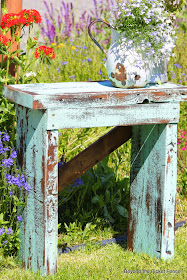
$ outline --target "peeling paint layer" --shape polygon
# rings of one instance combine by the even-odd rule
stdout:
[[[98,82],[71,82],[63,83],[41,84],[22,84],[11,86],[5,86],[3,92],[4,96],[11,101],[28,108],[35,109],[62,108],[80,108],[92,106],[96,107],[115,106],[118,104],[123,105],[130,105],[140,103],[145,99],[147,99],[151,102],[174,102],[187,101],[187,87],[170,83],[166,83],[162,85],[149,85],[144,88],[124,89],[115,87],[115,83],[111,81],[102,81]],[[118,75],[125,74],[125,70],[118,66]],[[125,76],[123,76],[122,82],[125,83]],[[135,76],[135,80],[139,79],[138,75]],[[115,72],[110,75],[115,76]]]
[[[20,225],[20,235],[21,243],[19,255],[23,267],[30,268],[34,271],[40,270],[43,275],[54,274],[57,270],[57,248],[58,226],[58,168],[57,164],[58,160],[58,131],[47,131],[47,116],[45,110],[31,110],[17,105],[17,146],[19,167],[25,171],[29,179],[29,183],[32,187],[27,199],[27,204],[23,214],[23,219]]]
[[[174,257],[174,220],[177,166],[176,157],[177,145],[176,141],[177,137],[177,124],[154,124],[156,125],[142,126],[133,126],[132,141],[131,167],[130,192],[129,226],[128,235],[128,247],[134,251],[147,253],[153,257],[168,259]]]

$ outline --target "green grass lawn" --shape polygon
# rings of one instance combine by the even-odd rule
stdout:
[[[58,271],[56,275],[44,277],[40,276],[39,273],[34,273],[30,271],[19,268],[14,259],[4,259],[0,255],[0,280],[8,279],[11,280],[54,279],[61,279],[66,280],[73,279],[73,280],[110,279],[115,280],[122,279],[187,279],[187,270],[186,266],[187,260],[187,227],[183,226],[176,231],[175,236],[175,258],[171,261],[153,258],[150,257],[145,254],[140,254],[138,255],[134,252],[127,250],[126,245],[113,244],[102,247],[91,246],[74,252],[60,255],[58,259]]]

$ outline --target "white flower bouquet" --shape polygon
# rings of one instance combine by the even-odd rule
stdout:
[[[119,33],[128,40],[128,43],[133,45],[138,51],[142,53],[146,56],[151,57],[158,60],[162,59],[163,57],[168,60],[171,55],[173,47],[175,46],[175,42],[176,38],[174,28],[172,22],[174,15],[170,13],[166,8],[165,2],[162,0],[128,0],[124,1],[120,1],[116,4],[111,12],[114,27],[117,31]]]

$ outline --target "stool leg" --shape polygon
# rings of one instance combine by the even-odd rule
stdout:
[[[23,267],[30,268],[34,271],[40,270],[43,275],[54,274],[57,270],[57,257],[58,221],[58,130],[50,131],[46,131],[47,123],[47,111],[43,110],[35,110],[27,109],[21,106],[17,106],[17,140],[18,162],[19,166],[25,173],[28,177],[31,188],[27,199],[27,203],[23,213],[23,219],[20,225],[20,232],[21,244],[19,254],[20,259]]]
[[[134,126],[132,132],[131,172],[130,187],[129,221],[128,238],[128,248],[134,251],[146,253],[153,257],[169,259],[174,257],[174,223],[175,201],[176,190],[177,168],[177,124],[156,124],[154,125],[150,125]]]

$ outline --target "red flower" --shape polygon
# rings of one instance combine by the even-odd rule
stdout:
[[[6,46],[7,46],[8,42],[10,42],[10,38],[9,40],[6,36],[0,35],[0,43],[1,43]]]
[[[37,24],[41,22],[42,18],[41,20],[41,16],[39,12],[34,9],[31,9],[27,10],[25,9],[20,12],[21,17],[24,22],[24,24],[29,25],[29,24],[35,22],[33,23],[37,23]]]
[[[8,13],[6,14],[2,17],[1,24],[1,28],[3,29],[7,27],[8,28],[15,26],[19,26],[21,25],[20,16],[19,14],[12,13]]]
[[[39,23],[41,22],[41,18],[40,13],[33,9],[26,10],[26,8],[19,13],[18,14],[14,13],[8,13],[3,16],[1,22],[1,28],[3,29],[7,27],[7,28],[23,26],[27,26],[31,23]]]
[[[47,56],[52,60],[54,57],[55,59],[55,54],[53,48],[44,46],[41,46],[35,49],[35,57],[38,58],[43,56],[43,55]]]

